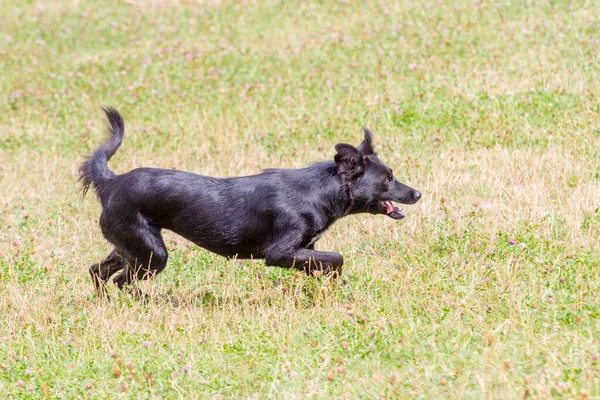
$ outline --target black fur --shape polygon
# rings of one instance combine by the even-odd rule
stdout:
[[[394,179],[390,168],[381,161],[373,149],[371,132],[364,127],[365,140],[357,147],[338,143],[334,160],[318,163],[303,169],[269,169],[260,174],[244,177],[216,178],[175,170],[140,168],[118,176],[108,169],[107,162],[120,146],[124,132],[123,119],[115,109],[104,108],[110,127],[110,138],[80,166],[80,177],[84,195],[93,184],[103,209],[99,222],[104,237],[116,247],[105,260],[91,266],[90,272],[97,290],[104,295],[106,282],[114,273],[121,272],[113,279],[119,289],[135,280],[154,276],[165,268],[168,256],[161,234],[163,228],[173,231],[211,252],[227,257],[265,259],[267,265],[301,269],[309,273],[319,271],[339,275],[344,261],[338,252],[314,251],[314,243],[330,225],[343,216],[359,213],[385,214],[397,220],[405,216],[391,201],[412,205],[420,199],[420,193]]]

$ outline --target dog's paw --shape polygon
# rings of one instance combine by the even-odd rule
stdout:
[[[113,278],[113,282],[118,288],[122,290],[126,284],[128,284],[127,276],[125,272],[122,272],[115,277]]]
[[[127,288],[126,292],[132,296],[135,299],[144,303],[145,304],[149,304],[151,301],[151,297],[139,288],[140,287],[134,286],[132,286]]]

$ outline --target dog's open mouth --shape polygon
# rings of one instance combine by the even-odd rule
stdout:
[[[386,214],[392,218],[397,219],[401,219],[405,217],[405,215],[404,210],[393,205],[394,204],[390,201],[384,201],[380,202],[382,203],[386,210]]]

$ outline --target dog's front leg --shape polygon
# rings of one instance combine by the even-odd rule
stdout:
[[[266,254],[265,261],[267,266],[276,266],[288,268],[294,268],[302,270],[309,274],[314,275],[320,273],[337,277],[342,273],[343,259],[342,255],[336,252],[327,252],[308,249],[285,250],[281,249],[277,250],[273,249]]]

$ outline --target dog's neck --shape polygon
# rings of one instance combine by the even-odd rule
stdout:
[[[352,182],[347,180],[345,176],[338,176],[340,180],[341,189],[345,198],[345,202],[344,211],[340,218],[349,214],[350,214],[352,209],[354,205],[354,198],[352,188]]]
[[[337,169],[334,162],[322,162],[313,166],[324,176],[320,179],[315,180],[319,185],[319,189],[324,195],[321,199],[321,210],[325,220],[323,221],[325,229],[335,221],[349,214],[352,207],[352,195],[351,188],[348,183],[344,181],[343,177],[337,174]]]

